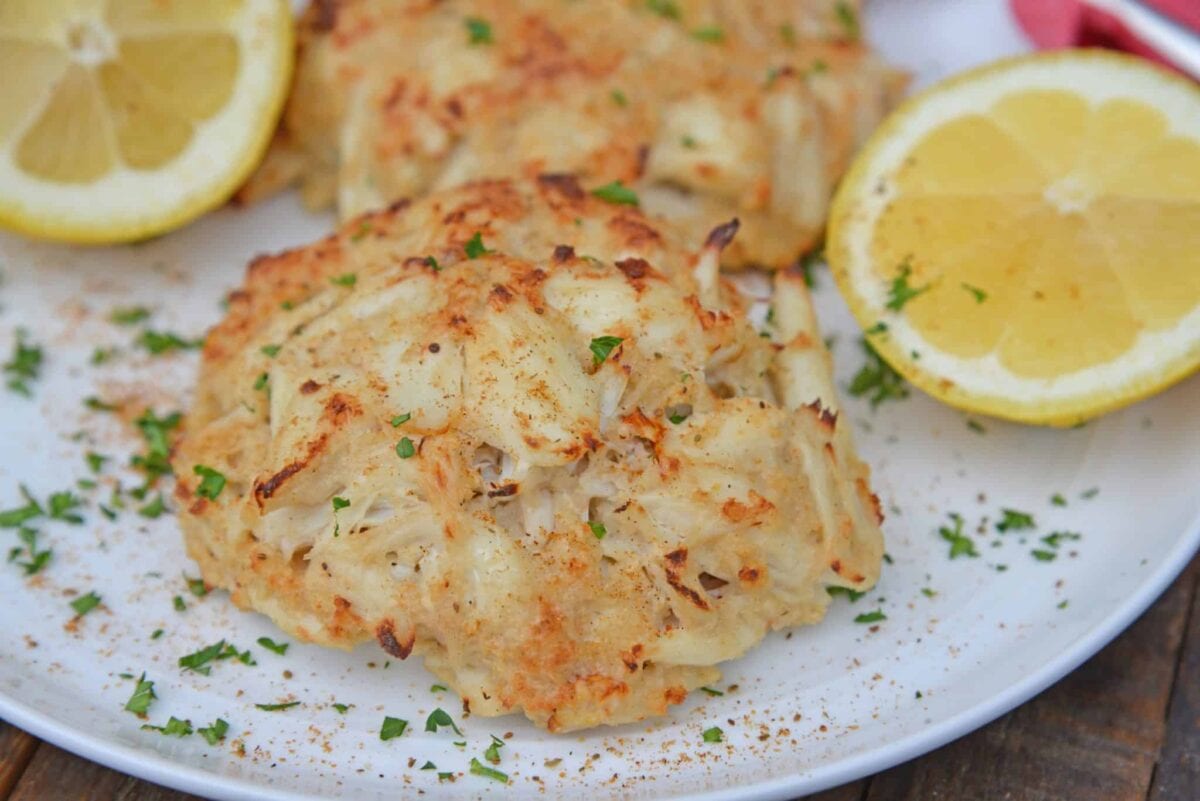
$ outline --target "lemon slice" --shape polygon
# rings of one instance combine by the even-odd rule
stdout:
[[[259,161],[271,135],[288,88],[293,54],[291,13],[286,0],[1,0],[0,9],[0,224],[30,235],[77,242],[133,241],[177,227],[226,200]]]
[[[1098,51],[1075,51],[1010,59],[951,79],[909,100],[878,130],[843,181],[832,208],[827,254],[838,284],[873,346],[900,373],[927,392],[952,405],[1013,420],[1054,425],[1074,424],[1159,391],[1200,366],[1200,91],[1195,84],[1136,59]]]

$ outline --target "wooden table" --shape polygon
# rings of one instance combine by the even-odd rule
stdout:
[[[1200,564],[1200,557],[1138,622],[1094,658],[1042,695],[988,726],[933,753],[877,775],[810,797],[809,801],[1123,801],[1198,801],[1200,794]],[[47,799],[146,801],[187,801],[194,798],[123,775],[71,755],[0,721],[0,801],[40,801]]]

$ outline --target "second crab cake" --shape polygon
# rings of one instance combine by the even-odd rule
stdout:
[[[719,253],[736,235],[736,221],[716,227],[699,253],[684,248],[676,232],[651,224],[636,210],[591,198],[570,177],[546,176],[536,183],[482,182],[353,220],[328,240],[255,262],[205,347],[196,401],[173,459],[187,545],[208,583],[229,589],[236,604],[263,612],[299,639],[344,648],[372,638],[394,658],[416,654],[479,715],[519,712],[552,731],[620,723],[662,714],[694,689],[718,679],[717,663],[744,654],[770,630],[820,621],[829,602],[828,586],[868,589],[878,577],[882,548],[878,508],[835,405],[827,362],[799,274],[778,274],[768,338],[750,324],[743,299],[716,275]]]

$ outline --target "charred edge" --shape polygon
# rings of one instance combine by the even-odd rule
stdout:
[[[805,406],[810,409],[818,416],[818,420],[822,427],[831,432],[835,431],[838,417],[836,412],[832,412],[824,407],[819,399]]]
[[[585,194],[577,179],[573,174],[563,173],[546,173],[538,176],[537,181],[539,185],[548,190],[555,190],[560,194],[572,200],[580,201],[584,199]]]
[[[304,382],[299,388],[300,394],[312,394],[322,387],[320,384],[311,379]]]
[[[406,659],[411,654],[415,641],[415,631],[410,631],[407,636],[406,641],[402,642],[396,638],[394,622],[390,620],[385,620],[376,626],[376,638],[383,650],[389,654],[402,660]]]
[[[708,602],[699,592],[685,584],[680,577],[680,573],[687,561],[688,555],[687,548],[680,548],[665,555],[666,564],[665,573],[669,585],[699,609],[706,610],[710,608]]]
[[[260,504],[265,500],[270,499],[273,495],[286,481],[305,467],[307,461],[296,461],[287,465],[264,482],[256,481],[254,487],[254,493]]]
[[[711,247],[722,250],[731,243],[738,231],[740,226],[740,222],[738,218],[734,218],[728,222],[713,228],[708,235],[705,244],[706,247]]]
[[[498,489],[487,491],[487,497],[508,497],[516,494],[519,490],[519,485],[516,483],[509,483],[496,488]]]
[[[640,665],[641,658],[644,650],[642,644],[634,644],[628,652],[622,652],[621,657],[622,661],[630,673],[636,672]]]
[[[652,267],[646,260],[636,257],[632,257],[616,262],[615,266],[632,282],[640,281],[653,273]]]
[[[513,294],[508,288],[501,284],[495,284],[489,294],[489,304],[498,311],[501,310],[511,302],[513,298]]]
[[[571,245],[557,245],[553,252],[553,258],[556,263],[565,263],[575,257],[575,250]]]

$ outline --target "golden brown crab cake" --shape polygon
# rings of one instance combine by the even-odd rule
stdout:
[[[633,188],[645,210],[671,218],[698,244],[714,220],[740,217],[743,231],[723,256],[726,266],[784,267],[818,242],[832,189],[855,149],[890,107],[903,81],[857,40],[857,3],[838,0],[647,2],[643,0],[451,0],[435,3],[406,0],[328,0],[312,5],[301,26],[301,51],[296,82],[275,149],[243,195],[246,199],[297,179],[311,205],[335,203],[343,218],[474,179],[558,172],[578,173],[588,190],[619,181]]]
[[[298,639],[345,648],[373,638],[394,658],[416,654],[479,715],[517,712],[552,731],[621,723],[658,715],[719,675],[716,664],[743,654],[773,629],[817,622],[829,603],[828,586],[871,587],[878,575],[882,550],[879,510],[836,408],[828,367],[799,274],[779,273],[770,336],[759,336],[738,293],[716,275],[720,250],[736,240],[736,221],[716,227],[698,253],[685,247],[679,234],[631,209],[592,198],[570,179],[552,176],[536,182],[484,181],[356,219],[325,241],[255,262],[205,347],[196,400],[173,458],[187,546],[209,584],[229,589],[237,605],[261,611]]]

